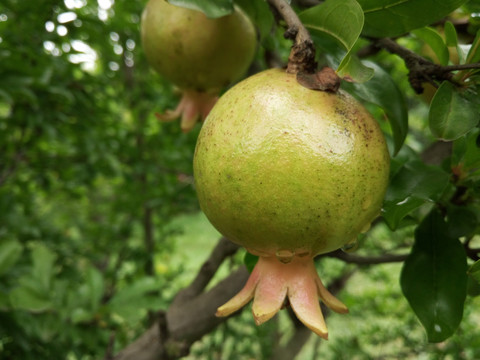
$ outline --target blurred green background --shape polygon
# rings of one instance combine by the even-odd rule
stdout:
[[[220,236],[199,211],[192,180],[192,157],[199,125],[189,134],[181,133],[178,123],[160,123],[153,114],[175,106],[179,94],[149,67],[143,55],[139,38],[139,21],[145,1],[127,0],[41,0],[35,1],[3,0],[0,6],[0,359],[61,359],[76,360],[101,359],[124,348],[147,328],[157,310],[166,309],[177,292],[191,281]],[[361,267],[330,258],[318,260],[318,271],[326,283],[343,274],[350,274],[349,282],[338,297],[350,308],[350,315],[329,315],[330,340],[326,342],[311,336],[296,359],[480,359],[479,313],[469,313],[480,306],[480,298],[467,298],[465,320],[453,338],[438,344],[428,344],[424,331],[402,295],[398,281],[401,263]],[[286,311],[260,327],[256,327],[249,311],[244,311],[195,343],[186,359],[270,359],[273,353],[294,331]],[[401,252],[413,243],[413,229],[407,226],[393,234],[381,223],[360,244],[359,254],[380,254],[394,245]],[[431,140],[424,135],[426,106],[414,96],[403,78],[405,70],[401,62],[390,59],[391,70],[408,96],[411,108],[413,133],[407,143],[419,151]],[[265,49],[276,49],[280,59],[285,59],[289,48],[279,30],[259,48],[254,70],[265,67]],[[214,278],[216,282],[243,261],[242,249],[233,259],[224,263]]]

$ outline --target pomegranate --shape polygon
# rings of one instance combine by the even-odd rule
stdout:
[[[157,115],[161,120],[170,121],[182,116],[181,126],[184,131],[188,131],[193,127],[200,116],[204,118],[215,103],[221,89],[239,79],[246,71],[253,58],[256,47],[256,34],[254,26],[250,20],[240,8],[236,7],[232,14],[218,18],[212,19],[208,18],[201,12],[172,5],[165,0],[150,0],[143,11],[141,25],[141,33],[143,48],[149,64],[159,73],[179,88],[183,94],[176,110]]]
[[[389,156],[384,137],[377,123],[362,105],[344,91],[330,92],[310,90],[299,84],[295,76],[279,69],[272,69],[257,74],[242,81],[226,92],[215,105],[201,129],[195,151],[194,164],[194,175],[200,206],[212,224],[225,236],[260,258],[244,288],[233,298],[218,309],[217,316],[226,316],[241,308],[253,298],[253,315],[257,325],[265,322],[277,313],[287,297],[298,319],[322,338],[327,338],[328,332],[319,304],[319,299],[336,312],[345,313],[349,310],[325,288],[316,271],[313,260],[316,255],[337,249],[355,240],[359,233],[366,232],[372,222],[379,214],[387,185],[389,172]]]

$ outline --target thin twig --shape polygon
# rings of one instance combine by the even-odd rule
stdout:
[[[332,252],[325,255],[326,256],[336,258],[341,260],[345,262],[360,265],[372,265],[388,263],[397,262],[403,262],[407,258],[408,254],[386,254],[378,256],[362,256],[350,253],[346,253],[341,250],[337,250]]]
[[[300,72],[309,73],[314,73],[316,69],[317,65],[315,61],[315,47],[308,31],[302,23],[296,13],[286,1],[282,0],[267,0],[270,5],[277,11],[284,20],[288,28],[284,36],[295,41],[294,42],[289,57],[287,72],[295,74]]]

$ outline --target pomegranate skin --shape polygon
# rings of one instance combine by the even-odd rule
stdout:
[[[297,83],[295,76],[277,68],[257,74],[236,85],[220,98],[205,121],[197,142],[194,163],[195,182],[200,206],[213,225],[230,240],[241,245],[254,254],[262,256],[289,254],[311,257],[334,250],[355,239],[360,232],[365,232],[380,211],[388,181],[389,171],[389,155],[383,135],[377,123],[359,102],[341,90],[336,93],[310,90]]]

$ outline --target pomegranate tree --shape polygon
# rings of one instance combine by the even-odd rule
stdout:
[[[256,33],[253,25],[245,13],[237,7],[232,14],[215,19],[207,18],[202,12],[171,5],[165,0],[150,0],[147,4],[142,15],[141,28],[142,42],[146,57],[150,65],[159,73],[178,87],[183,93],[182,98],[175,110],[157,115],[161,119],[167,121],[182,117],[181,126],[184,131],[189,131],[195,124],[198,118],[206,116],[214,104],[221,89],[239,79],[246,71],[253,58],[256,46]]]
[[[377,123],[361,104],[342,90],[334,92],[310,90],[298,83],[295,75],[279,69],[271,69],[248,78],[227,91],[214,106],[201,129],[195,152],[194,165],[195,182],[200,206],[212,224],[225,236],[260,258],[244,288],[233,298],[218,309],[217,315],[226,316],[241,308],[253,298],[253,314],[257,324],[265,322],[277,313],[287,298],[297,317],[308,327],[320,336],[327,338],[327,330],[319,303],[319,299],[336,312],[345,313],[348,309],[326,289],[317,274],[313,260],[316,255],[329,252],[355,240],[359,233],[366,232],[372,222],[379,214],[387,184],[389,171],[389,156],[384,137]]]

